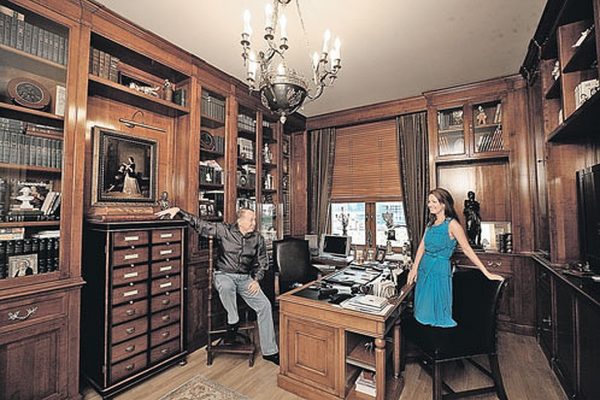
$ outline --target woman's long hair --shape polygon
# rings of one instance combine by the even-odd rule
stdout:
[[[442,188],[435,188],[428,193],[428,195],[434,195],[439,202],[444,205],[445,214],[446,218],[455,219],[460,222],[460,221],[454,207],[454,201],[451,195],[446,189]],[[428,224],[429,226],[433,225],[436,219],[436,215],[429,212],[428,217]]]

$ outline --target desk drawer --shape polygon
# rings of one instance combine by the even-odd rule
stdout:
[[[154,278],[167,275],[173,275],[179,273],[181,269],[181,259],[173,259],[175,260],[157,262],[152,264],[152,277]]]
[[[176,323],[156,330],[151,333],[151,347],[154,347],[158,345],[176,338],[180,337],[180,324]]]
[[[67,314],[66,297],[66,293],[56,294],[47,295],[39,296],[27,299],[21,299],[0,304],[0,330],[9,327],[17,327],[26,322],[38,320],[44,318],[55,320]]]
[[[141,300],[113,308],[112,311],[112,324],[115,325],[128,321],[139,318],[146,315],[148,310],[148,303],[146,299],[141,299]]]
[[[118,362],[145,351],[148,347],[148,335],[143,335],[138,337],[119,344],[112,347],[111,352],[111,362],[114,363]]]
[[[165,244],[154,246],[152,248],[152,260],[156,261],[159,260],[172,259],[179,258],[181,254],[181,243],[175,243],[173,244]]]
[[[112,304],[114,305],[147,297],[147,282],[141,282],[136,284],[124,286],[113,289],[113,293]]]
[[[161,327],[168,325],[172,323],[180,321],[180,311],[181,313],[180,307],[176,307],[168,310],[163,311],[153,314],[151,320],[151,329],[154,330]]]
[[[120,380],[125,378],[145,368],[147,364],[147,356],[145,352],[136,356],[132,358],[116,364],[111,367],[111,384],[113,384]]]
[[[170,243],[177,242],[181,241],[181,229],[165,229],[163,230],[156,230],[152,231],[152,243],[156,244],[157,243],[164,243],[168,242]]]
[[[168,292],[154,296],[152,297],[151,304],[151,308],[152,312],[155,312],[164,310],[180,304],[181,303],[180,298],[180,291],[178,290],[174,292]]]
[[[140,265],[132,265],[132,266],[113,269],[113,275],[112,273],[113,282],[113,286],[118,286],[126,284],[133,282],[137,282],[145,280],[148,278],[148,270],[149,268],[147,264],[142,264]]]
[[[161,293],[174,291],[180,289],[180,275],[175,275],[173,276],[167,276],[155,279],[152,280],[151,289],[151,293],[153,296]]]
[[[136,246],[144,245],[148,243],[148,231],[128,231],[126,232],[117,232],[113,233],[113,247],[125,247]]]
[[[151,350],[150,362],[155,363],[164,359],[179,352],[180,348],[179,340],[178,339],[162,344],[155,348]]]
[[[128,265],[144,263],[148,261],[148,247],[139,247],[137,248],[128,248],[114,251],[112,256],[113,258],[113,266]]]
[[[148,329],[148,323],[147,318],[141,318],[136,320],[115,326],[111,329],[112,339],[112,343],[115,344],[134,337],[147,333]]]

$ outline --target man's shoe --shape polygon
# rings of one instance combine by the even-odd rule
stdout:
[[[231,345],[235,344],[235,340],[237,333],[239,323],[235,323],[237,324],[227,324],[227,330],[224,337],[224,344],[227,345]]]
[[[275,353],[275,354],[264,356],[263,354],[263,359],[274,363],[274,364],[279,365],[279,353]]]

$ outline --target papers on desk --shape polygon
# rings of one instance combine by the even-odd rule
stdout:
[[[335,284],[346,285],[351,286],[355,284],[363,285],[372,281],[380,275],[380,271],[370,270],[356,270],[347,268],[347,269],[340,271],[325,278],[325,281]]]
[[[394,306],[390,304],[386,298],[370,295],[358,295],[354,297],[346,300],[340,304],[342,308],[378,315],[384,315]]]
[[[326,273],[334,272],[336,270],[335,266],[331,265],[323,264],[312,264],[315,268],[319,269],[321,272]]]

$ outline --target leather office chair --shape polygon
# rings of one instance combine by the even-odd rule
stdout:
[[[277,241],[273,241],[273,264],[278,274],[278,286],[277,294],[282,294],[292,289],[299,284],[304,284],[317,279],[319,272],[311,263],[308,241],[300,239],[290,238]]]
[[[503,384],[497,354],[496,322],[499,302],[507,281],[490,281],[478,270],[459,270],[453,274],[453,317],[458,325],[453,328],[442,328],[423,325],[416,321],[412,315],[406,315],[402,322],[402,331],[406,338],[415,344],[422,350],[424,367],[433,375],[433,400],[452,399],[495,392],[500,400],[508,400]],[[483,388],[456,392],[441,379],[441,364],[451,361],[463,360],[464,358],[493,380],[495,385]],[[470,358],[484,355],[488,355],[491,372]],[[442,396],[442,389],[449,393]]]
[[[256,322],[251,316],[252,311],[238,295],[238,313],[240,317],[240,322],[237,330],[236,341],[234,344],[226,344],[224,338],[227,332],[226,325],[226,311],[220,306],[216,311],[212,302],[215,301],[220,305],[219,295],[213,286],[214,250],[214,239],[210,236],[208,239],[209,261],[208,276],[208,309],[207,324],[208,328],[207,359],[207,365],[212,365],[215,353],[227,353],[240,354],[248,356],[249,367],[253,367],[256,350],[255,335]]]

